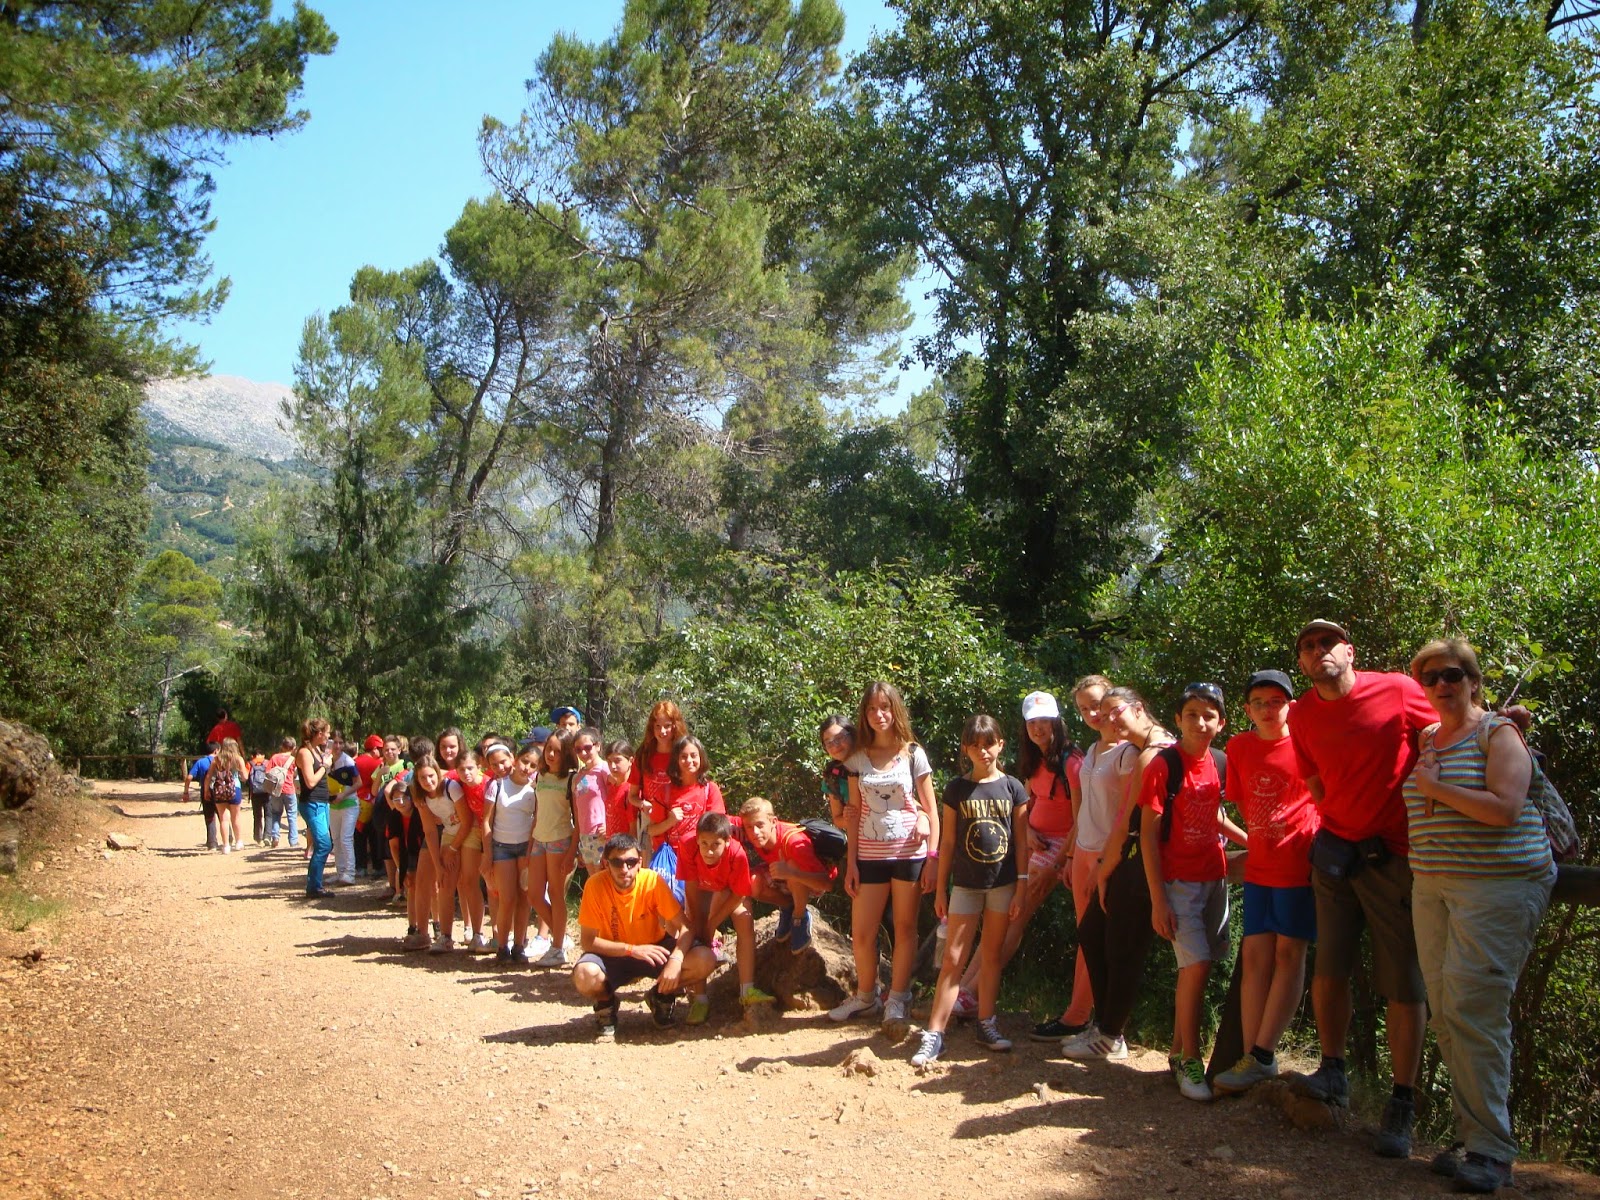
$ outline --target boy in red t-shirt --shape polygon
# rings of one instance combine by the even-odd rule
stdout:
[[[732,824],[724,812],[707,812],[698,820],[694,844],[677,857],[677,878],[685,884],[684,914],[698,944],[713,946],[717,930],[725,920],[732,920],[735,932],[741,1003],[746,1006],[773,1002],[774,998],[754,985],[755,955],[754,921],[749,902],[752,891],[751,869],[743,847],[732,837]],[[691,998],[686,1020],[691,1024],[703,1023],[709,1014],[709,1004],[702,986]]]
[[[778,907],[777,937],[788,937],[791,952],[803,951],[810,943],[812,925],[808,902],[811,897],[830,890],[838,870],[821,862],[805,829],[777,819],[772,806],[765,798],[753,797],[741,805],[739,833],[755,851],[756,859],[752,864],[754,898]]]
[[[1243,888],[1243,941],[1241,951],[1241,1024],[1246,1053],[1232,1068],[1216,1076],[1212,1085],[1219,1094],[1238,1094],[1277,1074],[1276,1044],[1296,1011],[1304,991],[1307,948],[1316,935],[1315,900],[1310,880],[1309,847],[1321,820],[1300,773],[1288,723],[1292,685],[1286,673],[1266,669],[1252,675],[1246,686],[1245,707],[1254,728],[1228,740],[1226,793],[1243,818],[1250,841]]]
[[[1173,944],[1179,970],[1176,989],[1174,1051],[1169,1060],[1183,1096],[1202,1101],[1213,1098],[1199,1054],[1200,1023],[1205,987],[1211,963],[1226,953],[1228,942],[1227,866],[1221,834],[1244,846],[1248,835],[1227,817],[1221,805],[1223,784],[1210,746],[1225,724],[1222,689],[1213,683],[1196,683],[1185,688],[1178,707],[1179,743],[1160,752],[1146,768],[1138,802],[1142,810],[1139,845],[1150,892],[1153,929]],[[1167,817],[1170,772],[1176,768],[1183,772]]]

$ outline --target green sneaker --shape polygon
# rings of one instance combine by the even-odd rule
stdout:
[[[686,1016],[686,1022],[691,1025],[701,1025],[708,1019],[710,1008],[709,1000],[705,995],[695,997],[689,1004]]]
[[[775,1003],[776,997],[764,991],[755,985],[752,985],[741,993],[740,999],[742,1006],[749,1007],[756,1005],[769,1004]]]
[[[1270,1064],[1263,1064],[1252,1054],[1246,1053],[1234,1066],[1216,1076],[1212,1086],[1216,1093],[1226,1095],[1237,1095],[1248,1091],[1259,1083],[1275,1078],[1277,1074],[1277,1062],[1275,1056]]]

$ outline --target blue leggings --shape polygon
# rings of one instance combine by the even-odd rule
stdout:
[[[330,805],[325,802],[302,802],[301,811],[307,835],[311,843],[312,851],[308,866],[307,889],[308,894],[322,891],[325,866],[332,849],[330,826]]]

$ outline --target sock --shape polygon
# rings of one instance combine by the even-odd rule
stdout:
[[[752,983],[741,984],[739,996],[742,998],[750,993],[753,989],[755,985]]]
[[[1393,1085],[1392,1098],[1410,1104],[1415,1104],[1415,1098],[1414,1087],[1397,1084]]]
[[[1265,1049],[1257,1045],[1252,1047],[1250,1052],[1257,1062],[1265,1066],[1269,1066],[1273,1064],[1275,1060],[1275,1055],[1273,1051]]]
[[[1321,1060],[1322,1066],[1332,1067],[1342,1072],[1346,1071],[1346,1060],[1341,1057],[1336,1057],[1324,1055]]]

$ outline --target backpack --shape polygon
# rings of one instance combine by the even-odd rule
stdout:
[[[810,840],[813,851],[824,865],[837,866],[845,860],[848,850],[848,840],[844,832],[827,819],[818,817],[800,821],[798,826]]]
[[[1532,770],[1527,794],[1542,819],[1553,857],[1558,863],[1579,857],[1581,851],[1581,843],[1573,817],[1564,800],[1543,770],[1542,756],[1528,747],[1520,728],[1508,718],[1503,718],[1517,733],[1530,757]],[[1501,714],[1488,713],[1478,726],[1476,736],[1477,743],[1487,762],[1489,740],[1495,723],[1487,718]]]
[[[264,787],[260,789],[275,794],[281,792],[289,768],[287,763],[266,769],[263,779]]]
[[[217,804],[232,804],[234,793],[234,780],[231,770],[218,770],[214,768],[211,774],[211,779],[209,787],[210,799]]]
[[[1161,748],[1157,755],[1167,764],[1167,781],[1165,801],[1160,820],[1160,842],[1164,844],[1170,840],[1175,801],[1182,787],[1184,776],[1184,763],[1178,744]],[[1210,753],[1217,773],[1219,784],[1219,793],[1225,785],[1227,763],[1225,751],[1211,746]]]
[[[264,761],[254,763],[250,769],[248,777],[248,790],[254,793],[263,793],[269,790],[267,769]]]

